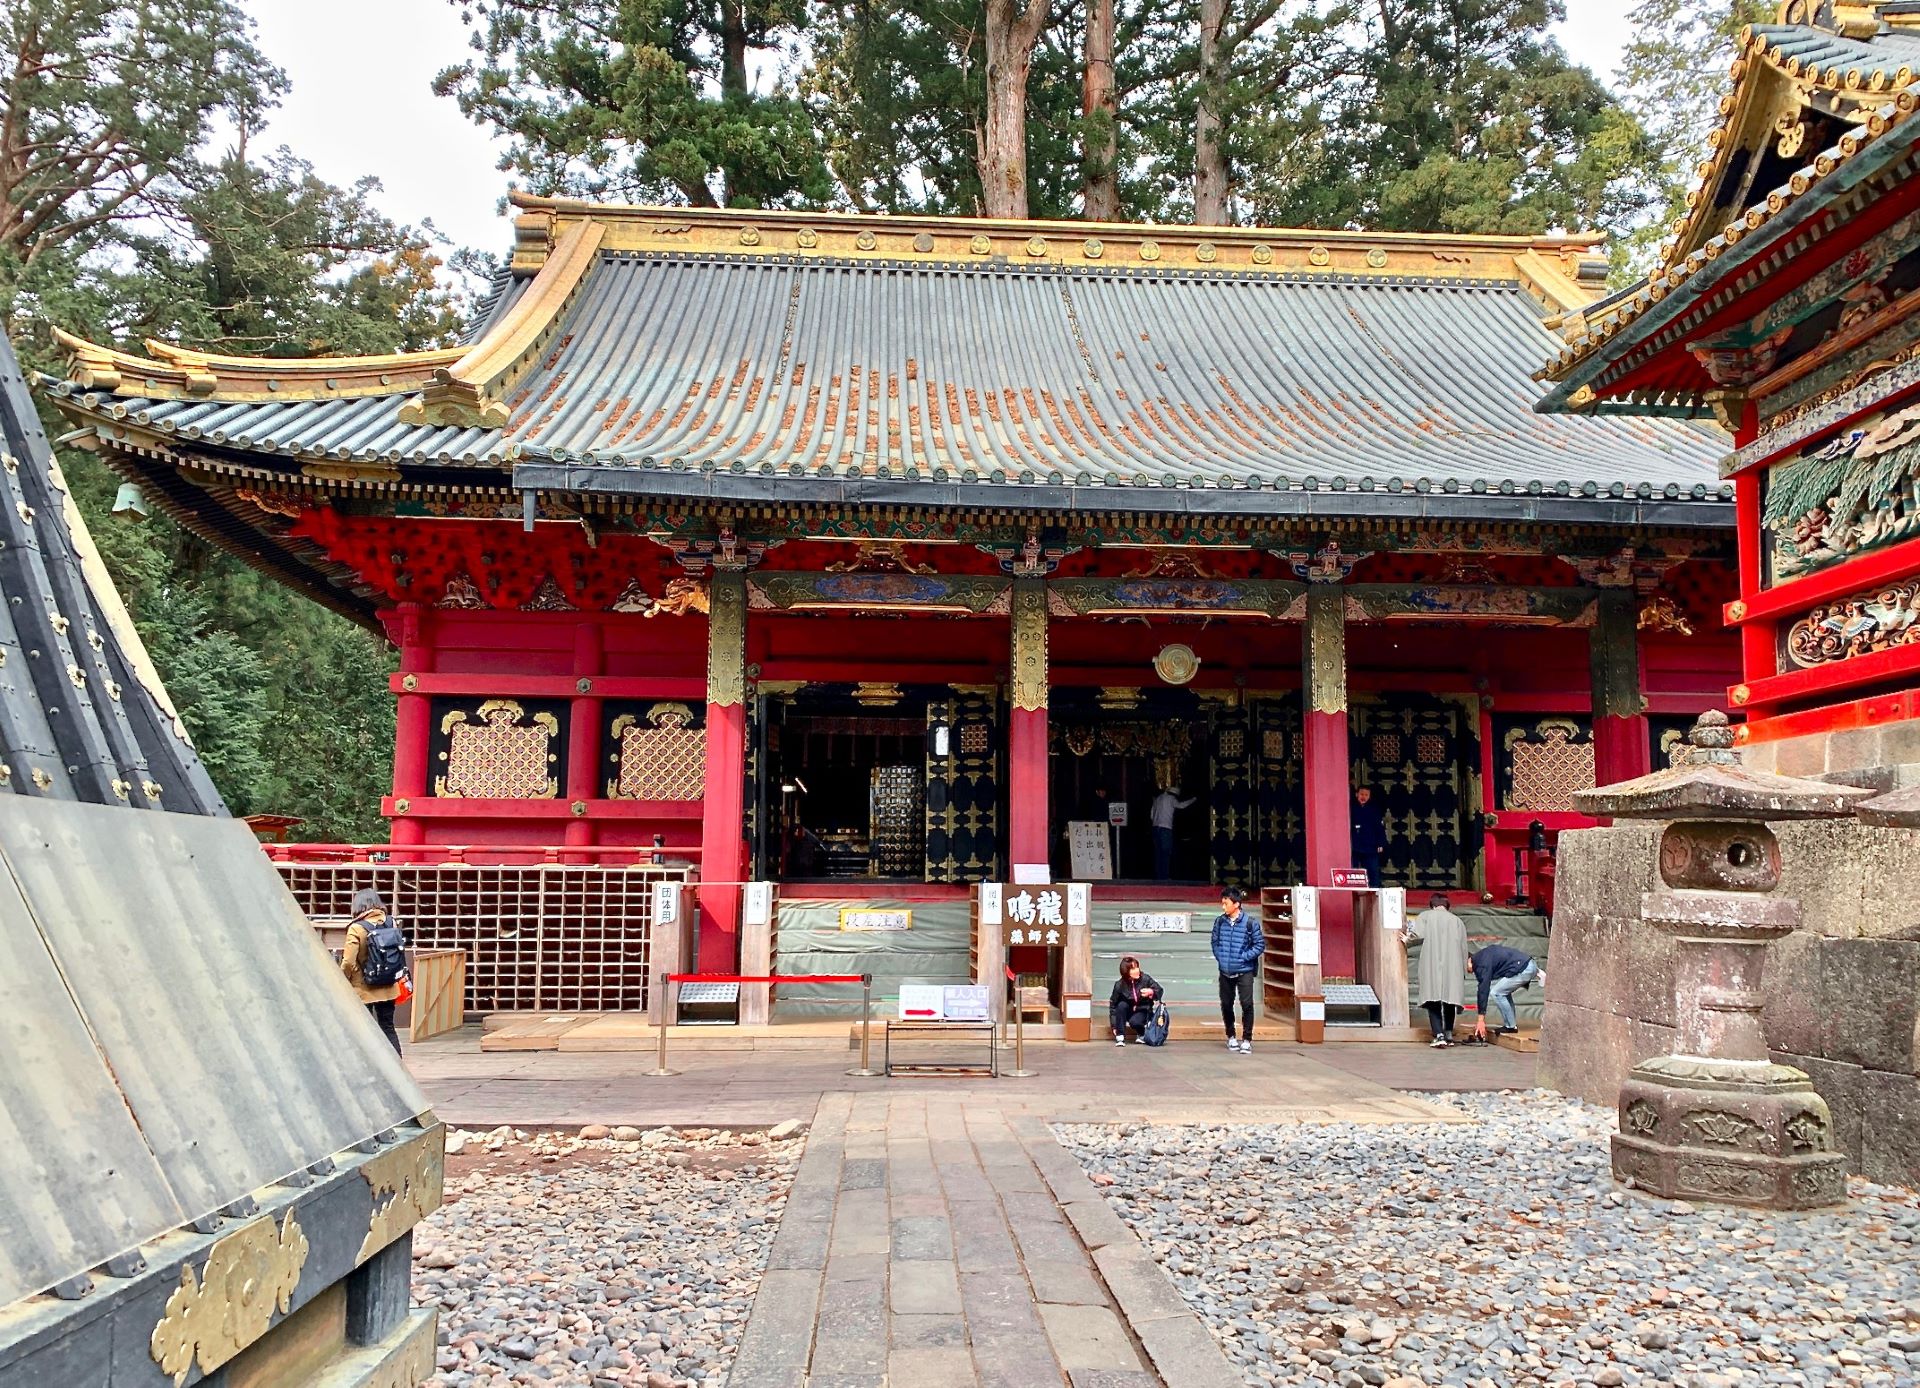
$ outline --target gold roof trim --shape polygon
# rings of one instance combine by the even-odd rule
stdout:
[[[460,347],[413,353],[350,357],[281,358],[220,356],[148,340],[149,358],[95,344],[55,327],[53,335],[68,354],[70,380],[92,390],[157,399],[216,398],[235,401],[297,400],[385,395],[420,389],[430,380],[435,369],[457,362],[469,349]]]
[[[1597,276],[1590,291],[1580,277],[1582,263],[1602,261],[1602,235],[1476,236],[1034,220],[609,205],[515,193],[508,196],[523,213],[516,221],[516,270],[539,263],[541,243],[585,222],[603,227],[602,251],[618,253],[688,253],[743,257],[792,256],[864,261],[991,264],[1001,266],[1102,268],[1111,270],[1337,274],[1360,276],[1521,280],[1554,285],[1546,301],[1563,308],[1591,302],[1602,292]],[[1534,269],[1531,277],[1518,264],[1524,256]]]
[[[1680,259],[1672,246],[1668,258],[1632,293],[1608,307],[1604,315],[1592,320],[1571,315],[1564,326],[1570,343],[1534,376],[1538,380],[1559,380],[1578,365],[1596,355],[1613,338],[1728,249],[1767,226],[1812,187],[1897,126],[1906,123],[1920,106],[1920,87],[1907,86],[1867,114],[1832,147],[1819,153],[1784,183],[1750,205],[1734,212],[1719,233],[1695,247]],[[1703,207],[1708,199],[1701,193],[1699,201]],[[1687,234],[1684,229],[1679,244],[1685,244]]]
[[[582,219],[560,234],[531,284],[499,323],[452,365],[436,369],[424,392],[401,407],[399,418],[404,424],[503,429],[510,418],[505,396],[545,349],[599,254],[606,228],[597,221]]]

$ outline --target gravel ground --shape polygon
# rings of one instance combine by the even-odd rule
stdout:
[[[1737,1385],[1920,1385],[1920,1202],[1912,1191],[1852,1181],[1853,1206],[1841,1214],[1777,1215],[1650,1200],[1614,1188],[1606,1149],[1614,1114],[1540,1093],[1433,1097],[1471,1112],[1475,1125],[1167,1127],[1061,1126],[1060,1134],[1252,1384],[1429,1385],[1671,1385],[1675,1388],[1733,1388]]]
[[[441,1307],[437,1384],[460,1388],[513,1384],[589,1385],[598,1388],[724,1383],[764,1267],[800,1151],[797,1125],[785,1124],[769,1133],[588,1127],[579,1134],[450,1133],[445,1205],[415,1231],[415,1300]]]

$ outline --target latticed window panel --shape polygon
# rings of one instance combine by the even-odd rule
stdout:
[[[1499,733],[1499,807],[1504,810],[1539,812],[1570,812],[1576,809],[1573,798],[1577,792],[1592,788],[1596,779],[1595,752],[1588,723],[1570,716],[1512,720]]]
[[[703,729],[635,728],[625,729],[620,740],[620,775],[612,790],[612,798],[657,801],[697,801],[704,795],[706,735]]]
[[[1447,764],[1453,754],[1446,738],[1434,733],[1421,733],[1415,737],[1414,759],[1418,764],[1426,766],[1439,766]]]
[[[528,707],[513,699],[488,699],[477,706],[453,707],[440,714],[435,740],[439,770],[434,787],[435,796],[484,799],[549,799],[559,795],[559,770],[562,756],[560,716],[551,709]]]
[[[368,886],[380,891],[416,949],[460,949],[467,955],[467,1012],[524,1011],[639,1011],[650,1004],[650,926],[655,888],[662,882],[685,880],[681,870],[563,865],[506,866],[280,863],[280,872],[299,904],[316,924],[341,924],[350,916],[353,892]]]
[[[1369,759],[1375,766],[1388,767],[1396,765],[1402,761],[1402,739],[1397,732],[1374,732],[1369,741]]]

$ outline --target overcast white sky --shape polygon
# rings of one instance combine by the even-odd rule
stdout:
[[[346,184],[371,173],[386,188],[379,205],[390,215],[412,223],[429,219],[455,243],[503,254],[510,249],[510,230],[497,211],[506,184],[492,139],[462,116],[453,100],[434,97],[429,84],[440,69],[466,55],[466,32],[449,0],[242,0],[258,23],[258,41],[268,57],[287,72],[292,88],[264,134],[270,143],[286,143],[331,182]],[[1557,31],[1569,54],[1605,75],[1610,74],[1627,35],[1624,0],[1565,0],[1569,18]]]

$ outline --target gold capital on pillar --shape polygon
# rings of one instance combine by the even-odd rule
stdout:
[[[1048,616],[1045,583],[1039,580],[1016,579],[1013,586],[1012,605],[1012,701],[1014,709],[1020,711],[1042,711],[1048,708],[1049,677],[1047,640]]]
[[[1307,617],[1304,636],[1307,707],[1314,712],[1333,714],[1346,712],[1347,706],[1345,643],[1345,590],[1335,584],[1314,584],[1307,593]]]
[[[745,573],[717,571],[709,578],[708,635],[709,639],[707,700],[710,705],[735,706],[744,703],[746,676],[745,624],[747,605]]]

